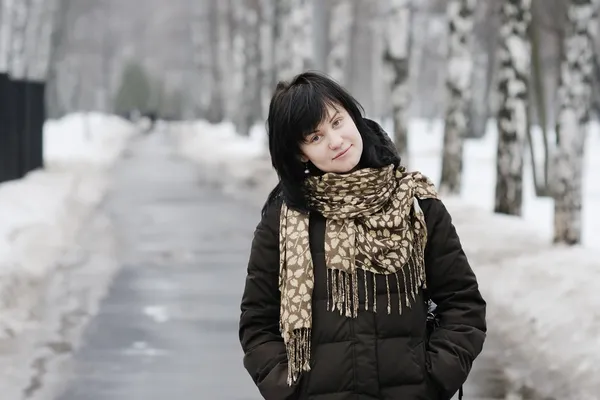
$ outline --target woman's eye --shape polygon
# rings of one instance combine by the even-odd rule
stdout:
[[[341,118],[336,120],[333,123],[333,127],[336,127],[340,125],[341,123]]]
[[[319,135],[315,135],[309,140],[312,142],[317,142],[319,140],[320,136]]]

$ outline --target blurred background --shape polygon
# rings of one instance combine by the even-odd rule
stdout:
[[[168,397],[214,399],[259,399],[258,393],[245,372],[237,336],[237,321],[249,246],[260,208],[278,179],[270,165],[265,129],[269,99],[276,84],[308,69],[324,72],[345,86],[365,108],[365,115],[383,125],[397,146],[405,165],[432,177],[450,210],[489,307],[489,339],[465,387],[466,399],[600,399],[600,297],[600,189],[600,50],[598,1],[592,0],[45,0],[0,0],[0,394],[0,399],[162,399]]]

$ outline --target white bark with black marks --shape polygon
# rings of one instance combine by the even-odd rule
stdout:
[[[498,135],[497,158],[496,170],[497,174],[494,212],[512,215],[521,215],[522,209],[523,185],[523,167],[528,125],[527,108],[529,85],[528,78],[530,71],[530,44],[528,34],[528,30],[531,20],[531,0],[505,0],[501,8],[500,48],[498,54],[499,59],[498,84],[499,105],[497,117]]]
[[[476,0],[448,0],[447,7],[447,13],[449,30],[448,39],[448,52],[446,86],[447,96],[441,178],[439,192],[447,194],[460,194],[463,165],[463,143],[467,130],[468,107],[470,102],[473,67],[473,50],[471,45],[474,22],[474,15]]]
[[[29,0],[14,0],[11,14],[12,24],[8,65],[8,72],[12,79],[19,80],[23,80],[26,75],[27,62],[26,53],[26,34],[29,15]]]
[[[555,161],[553,178],[555,203],[554,226],[554,242],[572,245],[581,243],[582,217],[582,191],[584,146],[591,102],[592,88],[594,48],[593,41],[597,22],[596,17],[596,4],[591,0],[571,0],[568,9],[568,24],[563,47],[565,51],[560,67],[559,108],[556,130],[558,141],[558,149]]]
[[[403,165],[408,166],[408,129],[407,112],[410,102],[409,79],[409,66],[412,40],[411,36],[412,14],[411,7],[413,3],[409,0],[390,0],[385,11],[384,52],[383,56],[387,72],[387,79],[390,85],[391,99],[394,127],[394,142],[401,156]]]
[[[337,0],[333,6],[331,13],[331,19],[329,27],[330,50],[327,59],[327,70],[329,75],[335,80],[341,84],[345,84],[347,76],[347,65],[349,61],[351,34],[351,30],[353,23],[353,7],[354,5],[352,0]]]

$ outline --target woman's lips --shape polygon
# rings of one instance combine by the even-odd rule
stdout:
[[[338,159],[339,158],[344,156],[352,146],[351,144],[347,149],[337,154],[333,159],[334,160]]]

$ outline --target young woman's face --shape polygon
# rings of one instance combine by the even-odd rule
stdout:
[[[350,172],[356,168],[361,158],[363,147],[363,143],[362,138],[352,118],[343,107],[339,106],[336,107],[328,106],[326,119],[318,126],[316,131],[308,135],[300,146],[302,154],[301,160],[304,162],[309,161],[313,164],[320,170],[324,172],[345,173]]]

